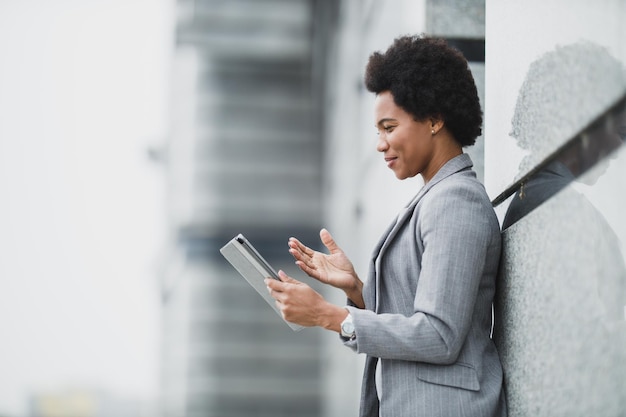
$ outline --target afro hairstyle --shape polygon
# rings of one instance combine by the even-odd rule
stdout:
[[[376,52],[369,57],[365,74],[365,86],[371,92],[378,94],[385,91],[390,91],[396,104],[415,118],[421,121],[434,117],[441,119],[458,143],[463,147],[473,145],[481,133],[482,113],[475,83],[467,62],[461,52],[449,46],[445,40],[419,35],[421,36],[404,36],[395,39],[393,43],[384,53]]]

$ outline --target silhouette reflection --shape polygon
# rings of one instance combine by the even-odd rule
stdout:
[[[563,193],[550,210],[562,219],[566,219],[576,227],[569,235],[577,241],[593,240],[600,255],[591,262],[610,265],[597,270],[590,288],[602,304],[600,316],[612,320],[623,320],[626,301],[626,268],[620,249],[619,239],[603,216],[584,196],[574,189],[563,190],[574,180],[593,186],[607,170],[616,150],[624,144],[626,132],[626,70],[622,63],[611,56],[603,47],[587,42],[581,42],[557,49],[544,55],[531,65],[519,96],[513,120],[513,132],[521,147],[532,151],[520,164],[522,174],[532,162],[537,166],[519,181],[519,187],[508,208],[502,226],[505,230],[558,193]],[[574,130],[580,122],[576,118],[593,121],[582,128],[572,139],[561,146],[557,147],[558,136],[549,136]],[[595,111],[591,116],[573,110],[577,118],[571,116],[571,102],[583,106],[585,111]],[[558,148],[542,162],[537,162],[543,153],[554,147]],[[555,84],[555,75],[573,77]],[[537,125],[547,129],[546,135],[536,131]],[[616,91],[622,93],[615,102]],[[610,99],[615,103],[609,106],[605,105]],[[560,261],[561,254],[552,260]],[[550,248],[544,253],[553,253]]]
[[[502,226],[503,230],[509,227],[598,163],[606,164],[605,158],[621,146],[624,140],[626,128],[626,70],[621,62],[612,57],[604,47],[585,41],[557,48],[545,54],[531,64],[524,82],[520,90],[513,118],[511,135],[520,147],[528,152],[520,164],[518,179],[506,196],[500,196],[493,201],[496,205],[515,190],[515,194],[508,209]],[[590,177],[586,180],[593,182],[598,179]],[[593,170],[602,174],[603,170]]]
[[[522,181],[508,208],[503,222],[502,229],[506,229],[529,213],[578,178],[588,185],[593,185],[608,167],[611,158],[626,139],[626,96],[607,113],[603,115],[590,126],[561,148]],[[597,164],[601,166],[593,171],[593,175],[584,175]]]

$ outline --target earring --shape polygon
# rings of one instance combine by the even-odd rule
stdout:
[[[432,135],[436,134],[435,133],[435,131],[433,128],[431,131]]]

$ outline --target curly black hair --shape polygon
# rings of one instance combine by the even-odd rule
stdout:
[[[415,118],[422,121],[430,117],[440,117],[457,142],[463,147],[473,145],[481,133],[482,113],[475,83],[466,60],[461,52],[449,46],[445,40],[420,35],[398,37],[385,53],[375,52],[369,58],[365,75],[365,86],[371,92],[378,94],[384,91],[390,91],[396,104]]]

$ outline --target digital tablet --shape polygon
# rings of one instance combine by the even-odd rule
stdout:
[[[274,300],[270,295],[264,282],[265,278],[269,277],[280,281],[278,274],[274,269],[242,234],[238,234],[219,250],[224,257],[246,280],[273,309],[282,319],[282,314],[276,305]],[[294,330],[301,330],[303,326],[284,321]]]

